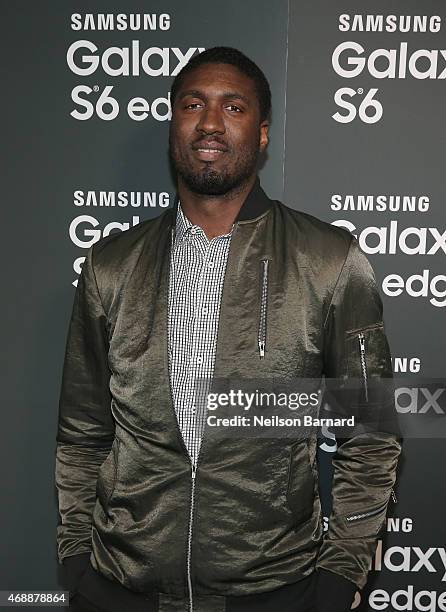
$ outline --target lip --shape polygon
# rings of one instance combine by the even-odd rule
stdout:
[[[193,148],[196,149],[202,148],[209,149],[217,149],[223,151],[227,149],[223,144],[216,140],[212,139],[202,139],[194,144]]]
[[[214,161],[220,158],[225,153],[225,149],[207,148],[202,147],[194,149],[195,154],[200,160],[207,161]]]
[[[213,161],[219,158],[227,151],[226,147],[217,141],[213,140],[202,140],[194,145],[193,149],[197,157],[202,160],[207,161]]]

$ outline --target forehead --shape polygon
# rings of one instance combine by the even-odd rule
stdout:
[[[199,66],[184,76],[180,85],[178,92],[180,94],[188,90],[199,90],[208,95],[218,95],[227,91],[237,92],[254,99],[256,94],[254,81],[233,65],[221,63],[210,63]]]

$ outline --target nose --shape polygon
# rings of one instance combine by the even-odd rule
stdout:
[[[214,106],[206,106],[200,114],[200,119],[196,127],[196,131],[207,133],[205,134],[221,133],[221,134],[225,132],[225,127],[222,113],[220,109]]]

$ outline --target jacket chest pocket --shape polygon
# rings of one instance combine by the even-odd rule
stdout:
[[[258,317],[258,332],[257,336],[259,354],[259,358],[262,359],[265,357],[267,322],[268,289],[268,281],[269,259],[262,259],[260,262],[260,303]]]
[[[304,439],[292,444],[290,450],[286,497],[288,505],[292,513],[296,523],[303,523],[312,516],[313,510],[316,482],[314,468],[312,464],[308,445],[308,441]]]
[[[255,342],[255,357],[261,371],[279,377],[287,378],[308,373],[313,377],[322,374],[322,358],[317,344],[318,338],[318,322],[314,320],[314,314],[318,309],[314,309],[306,301],[306,293],[302,270],[286,273],[270,255],[256,261],[258,278],[250,305],[246,310],[245,315],[255,322],[252,331],[252,337]]]

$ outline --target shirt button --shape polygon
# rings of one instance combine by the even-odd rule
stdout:
[[[214,266],[214,261],[209,261],[207,264],[209,268],[213,268]]]
[[[198,357],[196,360],[196,361],[198,364],[202,364],[203,360],[202,357]]]
[[[206,315],[207,313],[208,315],[208,308],[204,307],[203,309],[202,307],[202,314]]]

